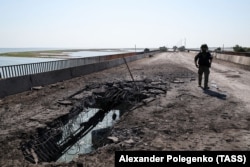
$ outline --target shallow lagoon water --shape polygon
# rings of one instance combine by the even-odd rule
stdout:
[[[0,56],[0,66],[16,65],[21,64],[25,64],[34,63],[43,62],[52,61],[61,60],[59,56],[59,58],[39,58],[21,57],[14,57]],[[79,51],[77,52],[63,52],[62,56],[63,55],[68,54],[69,56],[69,58],[80,58],[89,57],[100,56],[109,55],[125,53],[126,52],[122,52],[106,51]],[[58,56],[58,54],[53,54],[56,55]],[[49,50],[48,53],[50,53]],[[43,56],[42,53],[41,56]]]
[[[120,111],[118,110],[112,110],[107,113],[106,114],[102,121],[101,121],[90,131],[76,143],[67,150],[58,160],[58,162],[68,162],[72,160],[73,158],[78,156],[78,154],[84,154],[89,153],[94,150],[93,143],[94,142],[98,143],[97,139],[98,140],[104,136],[99,136],[106,132],[105,131],[105,130],[112,127],[115,123],[120,117]],[[86,122],[92,117],[100,110],[98,109],[90,109],[86,112],[81,112],[78,116],[71,120],[63,127],[62,128],[63,132],[63,136],[62,138],[63,140],[72,134],[72,132],[77,131],[80,127],[83,122]],[[114,120],[114,116],[115,114],[115,118]]]
[[[80,51],[78,52],[71,52],[70,51],[69,56],[76,57],[87,57],[102,56],[106,55],[121,54],[126,52],[122,52],[106,51]]]
[[[34,63],[43,62],[54,61],[59,60],[61,59],[49,58],[34,58],[18,57],[10,57],[0,56],[0,66],[5,66],[14,65],[25,64]]]

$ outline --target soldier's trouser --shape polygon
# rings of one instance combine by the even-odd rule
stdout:
[[[204,66],[200,66],[198,72],[198,84],[201,85],[202,81],[202,76],[204,72],[204,88],[208,87],[208,83],[209,75],[210,72],[209,67]]]

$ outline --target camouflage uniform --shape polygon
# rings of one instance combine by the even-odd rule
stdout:
[[[198,83],[200,87],[202,82],[202,76],[204,72],[204,89],[208,89],[209,88],[208,85],[209,75],[210,71],[209,68],[211,67],[212,59],[213,58],[211,54],[208,52],[208,48],[207,45],[202,45],[201,48],[202,51],[198,54],[196,55],[194,60],[196,65],[198,69]],[[197,62],[198,60],[198,64],[197,66]]]

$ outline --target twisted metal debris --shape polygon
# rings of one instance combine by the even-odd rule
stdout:
[[[46,162],[50,162],[55,161],[61,157],[66,151],[80,139],[90,132],[98,123],[102,121],[105,116],[109,111],[113,109],[117,109],[121,111],[127,111],[141,102],[150,98],[155,97],[160,94],[165,94],[167,90],[167,84],[163,82],[154,82],[148,79],[141,81],[136,81],[136,89],[131,81],[117,82],[113,82],[102,84],[93,84],[85,87],[85,88],[70,96],[68,98],[73,104],[73,106],[68,114],[61,117],[50,123],[47,128],[41,129],[37,129],[37,133],[32,135],[29,140],[22,141],[20,144],[20,147],[26,160],[32,163]],[[89,108],[99,108],[98,112],[93,116],[86,122],[81,122],[79,128],[75,130],[69,127],[67,129],[67,136],[63,135],[63,130],[65,130],[65,125],[76,118],[78,114],[84,112]]]

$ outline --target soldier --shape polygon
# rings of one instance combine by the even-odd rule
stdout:
[[[208,50],[208,46],[206,44],[202,44],[204,45],[201,45],[201,52],[195,56],[194,60],[195,64],[198,69],[198,84],[200,88],[201,87],[202,79],[203,72],[204,74],[204,89],[209,89],[208,84],[209,75],[210,71],[209,69],[211,66],[212,61],[213,57],[212,56]],[[197,63],[198,60],[198,65]]]

